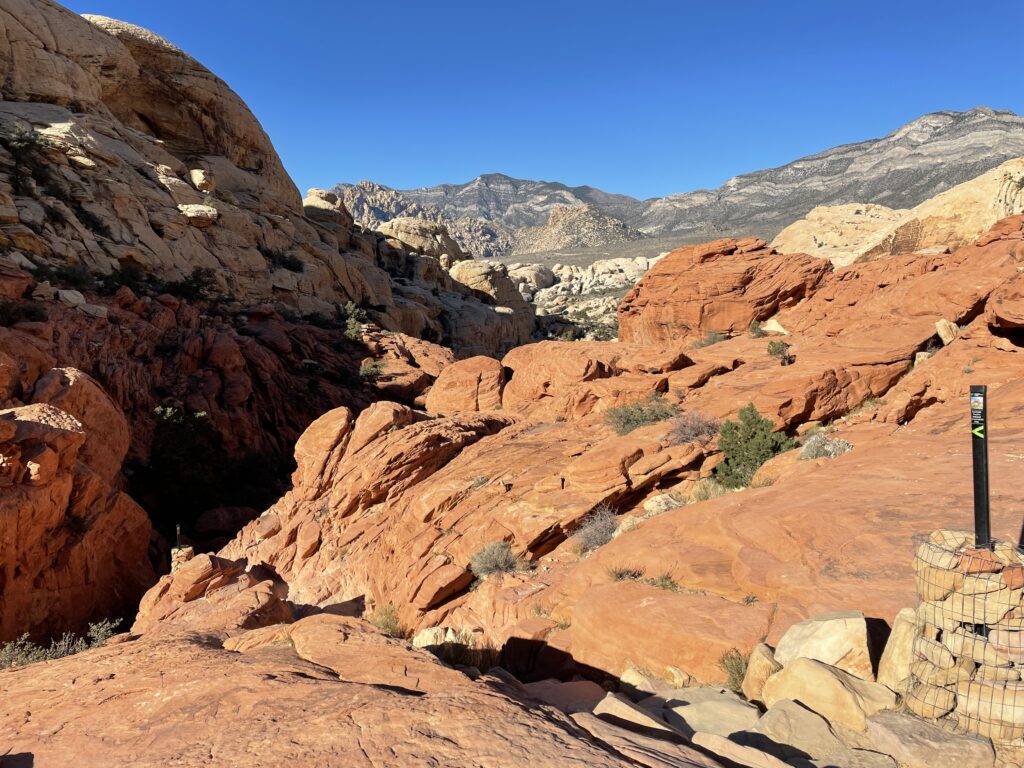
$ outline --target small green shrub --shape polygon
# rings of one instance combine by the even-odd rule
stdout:
[[[849,442],[838,438],[830,439],[822,432],[817,432],[809,437],[805,443],[800,453],[800,460],[807,460],[825,458],[834,458],[850,450],[853,446]]]
[[[488,483],[489,478],[481,475],[474,478],[470,486],[471,489],[477,489],[482,487]]]
[[[769,334],[764,329],[762,325],[759,321],[752,321],[748,329],[748,334],[751,338],[758,339],[766,337]]]
[[[610,408],[605,413],[605,421],[618,435],[624,435],[640,427],[658,422],[670,418],[678,413],[678,408],[673,404],[664,401],[664,395],[656,392],[636,402]]]
[[[0,669],[24,666],[33,663],[61,658],[101,646],[114,634],[119,621],[104,620],[89,625],[86,636],[77,636],[71,633],[65,633],[59,638],[51,640],[49,645],[45,646],[32,642],[27,633],[12,641],[0,644]]]
[[[743,599],[743,603],[746,605],[752,605],[758,602],[758,596],[751,594],[747,594]]]
[[[482,578],[495,573],[511,573],[527,569],[528,565],[523,559],[514,554],[509,543],[502,541],[496,541],[488,544],[474,554],[470,560],[470,569],[475,576]]]
[[[718,419],[694,411],[682,411],[673,421],[671,430],[668,435],[668,439],[671,444],[676,445],[693,442],[703,442],[710,439],[718,434],[721,424]]]
[[[716,331],[709,331],[706,335],[699,340],[693,343],[693,348],[703,348],[711,346],[726,340],[728,338],[726,334]]]
[[[366,311],[351,301],[338,308],[344,322],[344,336],[351,341],[360,341],[362,337],[362,324],[368,320]]]
[[[666,572],[652,578],[648,578],[643,580],[645,584],[664,590],[673,592],[677,592],[681,589],[670,573]]]
[[[376,382],[382,376],[384,369],[384,361],[367,361],[361,364],[358,375],[361,380],[368,383]]]
[[[726,421],[721,428],[718,445],[724,456],[724,460],[716,469],[716,478],[727,488],[747,487],[759,467],[775,455],[793,447],[793,442],[786,435],[775,432],[772,422],[760,415],[752,403],[740,410],[738,421]]]
[[[373,615],[370,620],[372,624],[385,634],[391,637],[400,639],[408,636],[408,630],[401,624],[395,607],[390,603],[378,608]]]
[[[577,554],[584,556],[610,541],[613,537],[618,525],[618,519],[615,511],[609,504],[601,503],[585,518],[573,537]]]
[[[795,360],[794,356],[790,354],[790,344],[779,340],[773,340],[768,343],[767,349],[768,355],[775,358],[780,361],[780,365],[785,366],[789,365]]]
[[[9,327],[21,322],[43,322],[48,318],[44,306],[31,302],[21,302],[10,300],[0,300],[0,327]]]
[[[732,648],[720,656],[718,663],[719,668],[726,674],[726,686],[733,691],[738,692],[742,691],[742,684],[745,677],[749,661],[749,657],[742,654],[737,648]]]

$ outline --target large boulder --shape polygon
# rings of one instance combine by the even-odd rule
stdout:
[[[803,705],[827,719],[830,723],[844,726],[860,732],[865,730],[868,717],[881,711],[894,708],[896,704],[896,695],[885,686],[862,680],[838,668],[807,658],[798,658],[767,680],[763,690],[764,704],[770,708],[781,700],[790,699]]]
[[[446,269],[458,262],[472,259],[471,255],[465,253],[450,235],[444,224],[414,217],[397,217],[379,225],[379,231],[387,237],[418,252],[438,259]]]
[[[473,411],[496,410],[501,408],[501,400],[506,378],[505,372],[500,362],[492,358],[481,356],[477,356],[460,361],[445,368],[434,382],[425,399],[427,410],[434,413],[449,414],[461,411]]]
[[[856,611],[845,611],[822,615],[794,624],[784,633],[775,650],[774,659],[784,667],[798,658],[814,659],[843,670],[864,680],[874,680],[874,673],[868,643],[867,625],[863,613]]]

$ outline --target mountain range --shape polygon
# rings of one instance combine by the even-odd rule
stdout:
[[[483,174],[468,182],[399,191],[367,180],[356,185],[340,184],[336,188],[359,223],[371,229],[395,216],[417,216],[445,223],[461,246],[478,256],[505,256],[536,252],[538,242],[548,249],[600,247],[623,242],[622,231],[684,243],[726,236],[755,235],[769,239],[817,206],[850,203],[877,203],[893,208],[910,208],[1009,159],[1024,155],[1024,118],[1012,112],[980,107],[963,112],[945,111],[926,114],[880,138],[842,145],[774,168],[736,176],[714,190],[699,190],[643,200],[586,186],[569,186],[564,183],[517,179],[498,173]],[[557,217],[560,236],[536,231],[547,226],[555,207],[587,205],[623,223],[627,229],[588,226],[589,237],[582,239],[565,227],[564,213]],[[615,242],[600,241],[600,232],[611,232]]]

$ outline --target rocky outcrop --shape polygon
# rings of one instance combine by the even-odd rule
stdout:
[[[378,230],[397,245],[403,245],[415,251],[438,259],[446,270],[456,262],[471,259],[472,256],[463,252],[457,243],[452,239],[444,225],[410,217],[402,217],[389,220],[379,226]]]
[[[557,205],[551,208],[547,221],[543,226],[519,230],[511,255],[520,256],[525,254],[571,248],[582,248],[611,245],[642,239],[645,235],[591,204],[579,205]]]
[[[977,177],[941,193],[908,210],[891,210],[883,206],[858,204],[814,208],[805,218],[790,225],[773,240],[772,246],[783,252],[801,252],[828,258],[838,267],[859,259],[897,253],[907,253],[930,248],[956,248],[974,241],[1001,219],[1024,211],[1024,158],[1007,162]]]
[[[619,310],[619,337],[624,341],[650,344],[671,341],[688,340],[695,343],[711,333],[730,335],[744,333],[752,322],[767,320],[784,308],[795,305],[813,292],[831,271],[830,266],[805,255],[781,255],[762,241],[751,238],[743,240],[725,240],[677,249],[658,262],[622,301]]]
[[[691,249],[712,254],[695,269],[709,269],[705,290],[738,297],[728,311],[748,313],[742,302],[776,313],[796,360],[784,368],[765,351],[766,340],[742,333],[712,346],[689,348],[690,330],[652,345],[548,342],[520,347],[494,363],[468,361],[454,366],[445,387],[425,398],[435,413],[422,414],[396,404],[378,403],[357,416],[342,408],[315,421],[297,446],[294,488],[217,555],[248,570],[269,564],[296,604],[327,606],[363,601],[369,612],[390,605],[408,631],[439,627],[478,635],[503,650],[503,662],[521,674],[623,675],[635,667],[677,685],[719,679],[719,657],[733,647],[750,650],[764,638],[774,645],[790,625],[828,610],[866,610],[887,621],[913,600],[914,583],[904,544],[918,529],[939,527],[967,502],[954,478],[962,461],[962,402],[971,366],[984,369],[993,389],[992,430],[1014,433],[1022,367],[1014,338],[997,335],[982,308],[999,287],[1014,279],[1024,252],[1024,218],[1006,219],[976,245],[926,258],[906,256],[869,262],[837,275],[820,259],[783,257],[756,243]],[[620,437],[603,420],[607,409],[660,394],[664,402],[704,415],[729,419],[747,402],[789,432],[830,420],[855,448],[837,460],[798,461],[794,451],[763,467],[764,486],[650,514],[644,502],[668,494],[685,501],[719,459],[714,441],[676,443],[667,422],[648,424]],[[813,627],[798,646],[822,642],[827,650],[786,652],[785,659],[810,654],[870,678],[860,640],[842,632],[824,642]],[[534,568],[474,582],[470,561],[484,546],[503,540]],[[620,513],[619,536],[580,558],[572,535],[601,503]],[[936,324],[941,318],[964,328],[940,351],[913,362],[937,340]],[[806,264],[793,281],[779,277],[780,264]],[[1008,471],[1013,458],[993,456],[993,473]],[[865,514],[878,516],[884,525],[864,527]],[[800,286],[802,301],[787,303],[793,286]],[[1015,523],[1000,512],[996,524],[1007,528]],[[726,274],[740,286],[728,293]]]
[[[102,17],[79,17],[49,1],[11,0],[0,7],[4,36],[0,50],[4,99],[0,108],[0,246],[25,268],[78,268],[103,277],[122,269],[140,270],[171,285],[206,275],[213,290],[249,305],[274,301],[306,313],[333,314],[337,306],[350,301],[364,307],[381,327],[445,342],[457,350],[470,340],[474,350],[501,353],[506,321],[475,299],[472,291],[449,278],[437,259],[387,242],[382,235],[353,230],[352,218],[335,194],[313,189],[303,202],[262,128],[238,96],[222,81],[182,51],[147,30]]]
[[[67,761],[83,767],[118,765],[159,766],[177,761],[195,765],[208,763],[212,753],[220,766],[277,766],[296,760],[311,765],[413,766],[435,762],[452,767],[510,768],[525,764],[622,768],[637,764],[579,729],[568,717],[528,699],[520,689],[496,676],[484,676],[475,681],[435,660],[427,653],[383,637],[361,622],[338,616],[314,616],[289,625],[253,630],[228,638],[195,631],[125,642],[44,665],[0,673],[5,705],[0,710],[0,728],[11,736],[5,744],[9,760],[28,753],[38,766]],[[672,764],[698,768],[718,765],[691,750],[694,761]],[[260,723],[259,745],[253,745],[253,723]]]
[[[37,385],[40,402],[0,411],[0,551],[0,640],[9,640],[26,633],[41,639],[66,630],[82,630],[89,621],[120,615],[133,607],[155,577],[147,556],[151,526],[145,511],[117,488],[121,462],[128,448],[128,434],[124,417],[101,389],[83,372],[67,368],[51,370]],[[83,413],[81,422],[71,413]]]

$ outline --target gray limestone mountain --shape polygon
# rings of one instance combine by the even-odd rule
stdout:
[[[613,240],[588,244],[605,249],[593,258],[627,255],[615,251],[614,243],[629,249],[628,256],[652,256],[665,249],[667,238],[675,245],[726,236],[753,235],[770,238],[817,206],[850,203],[877,203],[893,208],[909,208],[1024,153],[1024,118],[1010,112],[980,107],[965,112],[943,111],[925,115],[880,138],[842,145],[775,168],[733,177],[716,190],[701,190],[642,201],[584,186],[572,187],[559,183],[516,179],[500,174],[485,174],[464,184],[448,184],[411,190],[395,190],[368,182],[337,187],[358,222],[370,228],[392,217],[422,215],[445,223],[461,246],[478,256],[510,256],[523,229],[545,226],[555,206],[593,205],[653,239],[636,246],[621,245],[615,229],[610,229]],[[549,250],[580,248],[579,244],[552,241]]]

